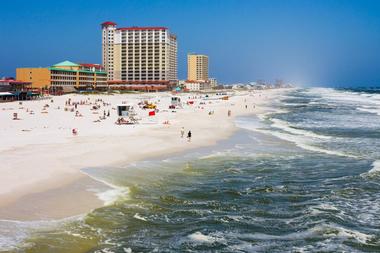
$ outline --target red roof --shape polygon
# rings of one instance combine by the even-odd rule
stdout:
[[[100,25],[105,26],[116,26],[117,24],[113,22],[109,21],[105,21],[107,22],[104,22]]]
[[[169,28],[165,27],[126,27],[124,28],[119,28],[116,30],[123,30],[121,31],[128,30],[166,30]]]
[[[94,67],[95,69],[99,69],[103,68],[103,66],[99,64],[82,63],[80,63],[78,64],[84,67],[90,68]]]
[[[0,83],[4,83],[15,84],[23,84],[25,85],[32,84],[31,82],[27,82],[16,80],[15,80],[12,78],[8,79],[0,79]]]
[[[186,80],[185,83],[207,83],[207,81],[201,80]]]

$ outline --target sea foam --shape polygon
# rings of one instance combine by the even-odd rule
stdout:
[[[51,228],[55,228],[67,222],[83,219],[84,215],[77,215],[61,219],[53,220],[43,220],[29,221],[7,220],[0,220],[0,250],[9,251],[15,250],[21,248],[28,247],[28,244],[24,240],[29,237],[32,232],[40,229]]]
[[[202,232],[197,231],[187,236],[193,243],[198,244],[210,244],[218,242],[221,243],[226,242],[226,238],[225,238],[223,233],[221,232],[214,232],[207,235],[200,233]]]
[[[90,177],[96,181],[100,182],[107,186],[111,188],[105,191],[99,192],[95,194],[104,204],[105,206],[110,205],[117,201],[119,198],[128,196],[130,189],[127,187],[123,187],[115,185],[102,179],[96,177],[83,170],[80,171]]]
[[[283,121],[279,119],[274,118],[270,120],[274,123],[270,126],[283,130],[292,134],[304,136],[313,138],[324,139],[331,139],[331,136],[326,136],[317,134],[311,131],[301,130],[303,129],[298,129],[291,125],[287,122]]]
[[[125,187],[115,187],[117,188],[110,189],[103,192],[96,193],[96,195],[99,199],[103,201],[104,205],[110,205],[114,203],[119,197],[127,195],[129,192],[129,188]]]
[[[370,113],[379,115],[380,117],[380,109],[376,108],[363,106],[364,107],[358,107],[357,110]]]
[[[323,153],[331,155],[342,156],[356,158],[356,156],[337,151],[334,151],[318,147],[311,145],[311,139],[326,140],[331,139],[331,137],[317,134],[310,131],[299,129],[294,128],[288,123],[284,121],[277,119],[272,118],[268,118],[268,114],[266,115],[261,115],[261,120],[268,120],[268,119],[272,122],[271,126],[278,129],[280,129],[285,132],[276,131],[262,128],[260,123],[253,121],[255,120],[250,121],[249,119],[240,119],[236,121],[236,125],[239,127],[247,130],[254,131],[274,136],[280,139],[294,143],[297,146],[301,148],[309,151]]]
[[[356,158],[356,156],[351,155],[343,153],[343,152],[329,150],[314,146],[309,144],[309,139],[308,141],[305,137],[298,135],[294,135],[267,130],[257,129],[253,130],[256,131],[263,133],[272,135],[280,139],[294,143],[297,146],[305,150],[311,151],[313,152],[324,153],[329,155],[333,155],[340,156]]]
[[[140,213],[136,213],[133,217],[136,219],[144,221],[147,221],[147,219],[140,215],[138,214]]]
[[[364,244],[373,238],[373,235],[369,235],[358,231],[345,228],[333,223],[329,223],[331,224],[317,225],[304,231],[293,233],[286,234],[282,235],[273,235],[260,233],[248,234],[242,234],[238,235],[242,238],[245,237],[250,239],[261,240],[279,240],[284,241],[303,240],[309,238],[314,238],[318,237],[323,238],[337,238],[344,239],[348,238],[353,239],[359,242]]]
[[[372,168],[367,172],[361,174],[360,176],[364,177],[368,177],[368,176],[370,177],[380,174],[380,160],[377,160],[372,163]]]
[[[371,174],[378,173],[380,172],[380,160],[376,160],[378,161],[374,161],[372,165],[372,169],[367,173]]]

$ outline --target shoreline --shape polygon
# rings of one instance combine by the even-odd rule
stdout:
[[[169,119],[172,123],[168,126],[159,124],[150,126],[141,126],[132,127],[128,134],[116,135],[108,134],[104,135],[94,134],[66,138],[56,143],[28,145],[19,148],[11,149],[2,152],[1,156],[17,156],[22,154],[30,159],[25,163],[21,162],[12,168],[22,168],[32,164],[36,166],[41,165],[39,161],[43,161],[41,169],[49,175],[42,175],[36,180],[24,180],[23,184],[7,193],[0,189],[0,219],[28,221],[59,219],[82,214],[105,205],[95,193],[87,190],[92,187],[108,189],[108,187],[103,185],[80,170],[87,167],[100,167],[125,165],[162,156],[167,156],[217,144],[219,141],[227,139],[235,133],[238,129],[234,122],[235,117],[262,112],[269,99],[283,91],[283,90],[257,91],[254,97],[247,95],[240,95],[232,97],[229,101],[216,105],[204,105],[205,109],[187,108],[179,111]],[[192,130],[193,137],[190,143],[178,136],[182,126]],[[244,109],[244,104],[255,104],[255,108]],[[232,117],[227,117],[227,111],[230,107],[232,111]],[[215,115],[209,116],[207,110],[215,110]],[[54,150],[57,155],[49,155],[49,150]],[[53,169],[48,169],[50,165]],[[78,201],[82,205],[77,205]]]

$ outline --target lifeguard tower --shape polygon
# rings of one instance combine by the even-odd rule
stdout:
[[[117,105],[117,112],[119,117],[127,117],[134,113],[134,109],[132,104],[119,104],[121,105]]]
[[[171,97],[171,105],[170,107],[175,109],[176,108],[182,108],[181,98],[176,96],[172,96],[174,97]]]

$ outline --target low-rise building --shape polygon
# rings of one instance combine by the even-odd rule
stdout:
[[[0,79],[0,102],[12,101],[17,100],[27,100],[35,98],[41,95],[39,92],[31,88],[31,82],[25,82],[17,80],[13,78],[2,78],[4,79]]]
[[[6,92],[20,90],[27,90],[31,87],[31,83],[29,82],[24,82],[16,80],[13,78],[10,77],[6,78],[0,79],[0,92]]]
[[[212,89],[211,88],[210,82],[206,81],[198,81],[188,80],[184,82],[184,84],[185,88],[189,91],[200,91]]]
[[[211,88],[213,89],[217,87],[218,85],[217,79],[215,78],[211,78],[207,79],[209,80]]]
[[[68,88],[80,90],[103,88],[107,88],[107,73],[104,71],[102,66],[98,64],[79,64],[68,61],[65,61],[46,68],[17,68],[16,73],[17,79],[26,82],[31,82],[33,88],[61,88],[65,89]]]

